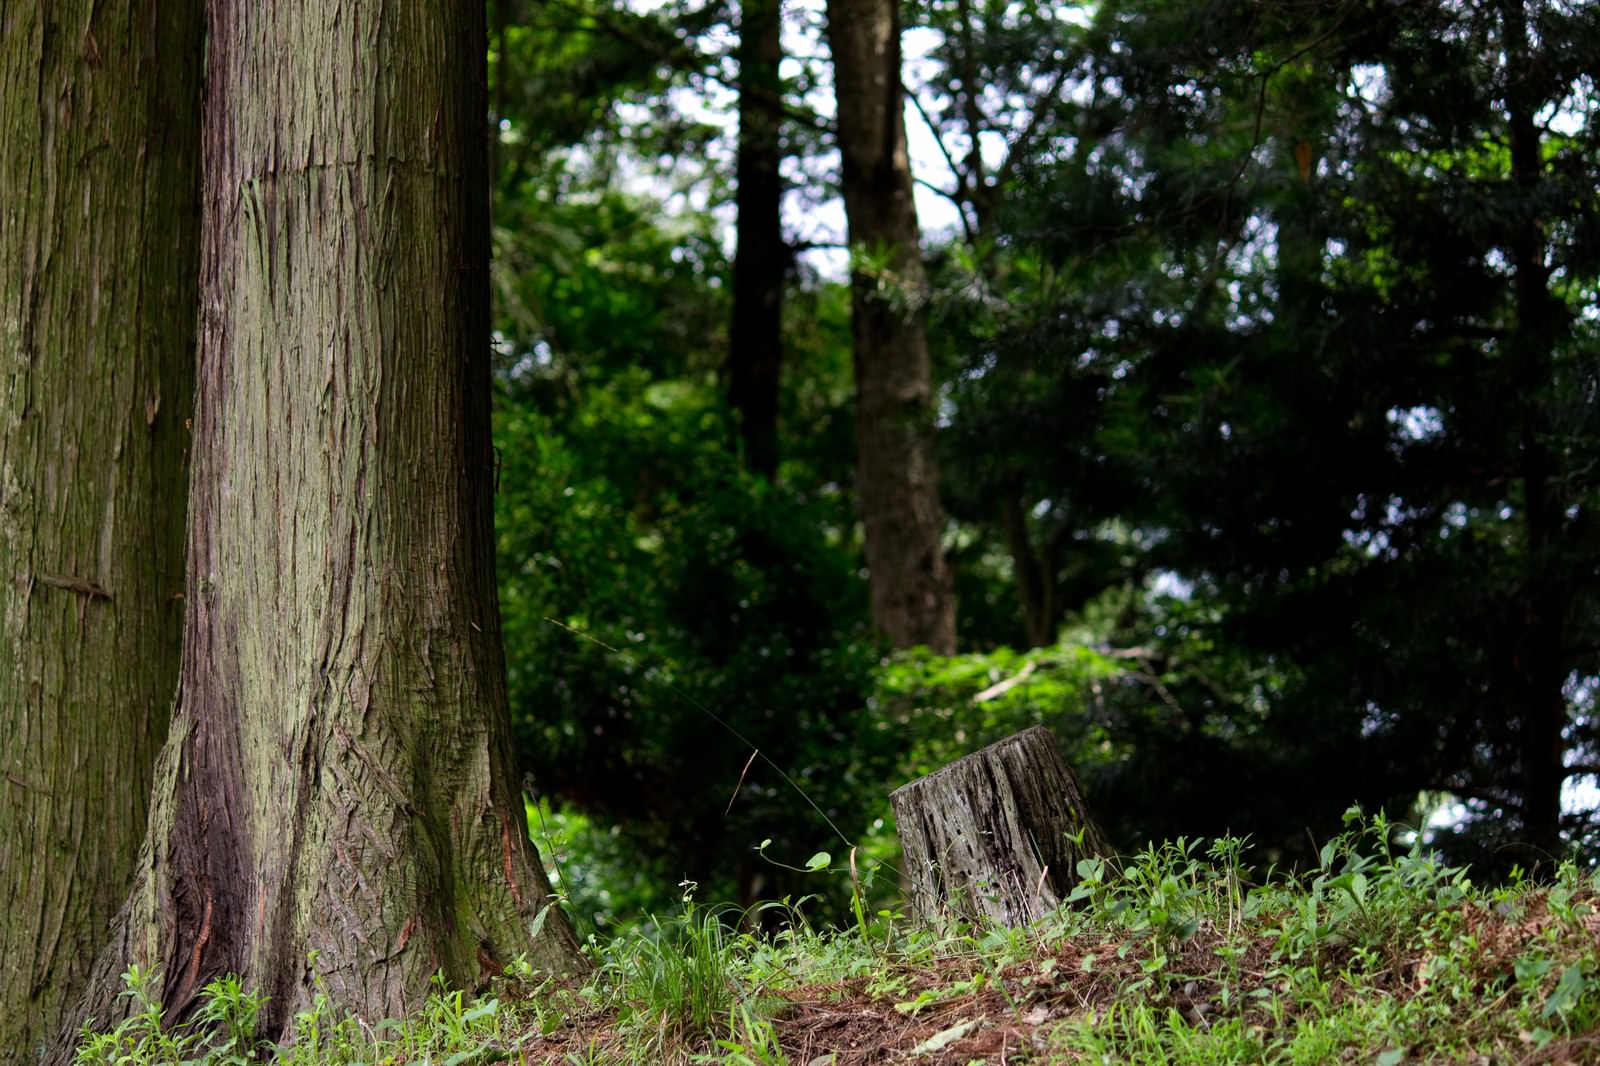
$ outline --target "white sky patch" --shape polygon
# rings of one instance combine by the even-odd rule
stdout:
[[[1561,808],[1566,813],[1590,813],[1600,807],[1600,785],[1594,775],[1579,775],[1567,779],[1563,784],[1561,792]]]
[[[1374,107],[1383,103],[1389,92],[1388,75],[1385,67],[1380,64],[1360,64],[1352,67],[1347,90],[1347,94],[1370,107]]]
[[[1441,434],[1444,429],[1443,413],[1436,407],[1427,405],[1421,405],[1408,408],[1392,407],[1387,413],[1387,420],[1398,436],[1410,441],[1422,441]]]
[[[1585,74],[1574,80],[1567,96],[1557,103],[1548,104],[1534,119],[1551,132],[1563,136],[1576,136],[1600,111],[1600,95],[1593,75]]]
[[[1150,582],[1149,591],[1153,597],[1169,597],[1186,602],[1191,599],[1195,586],[1193,582],[1170,570],[1162,570],[1155,573]]]

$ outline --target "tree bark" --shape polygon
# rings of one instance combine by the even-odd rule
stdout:
[[[781,115],[781,7],[777,0],[744,0],[740,8],[739,45],[739,138],[736,167],[738,221],[729,361],[729,400],[739,419],[740,437],[748,469],[769,479],[775,475],[779,458],[778,423],[782,356],[781,337],[782,301],[789,256],[781,225],[782,176]]]
[[[0,1063],[33,1062],[79,989],[128,887],[145,823],[151,773],[168,723],[178,672],[183,556],[183,498],[192,388],[199,236],[200,5],[197,0],[15,0],[0,8],[0,383],[0,772],[0,891],[8,904],[0,935]]]
[[[1530,850],[1529,866],[1556,864],[1563,856],[1561,790],[1567,776],[1565,731],[1570,715],[1564,687],[1569,669],[1565,649],[1571,596],[1552,559],[1559,555],[1565,500],[1548,442],[1547,408],[1554,352],[1569,323],[1558,299],[1550,291],[1543,225],[1537,217],[1518,221],[1508,243],[1514,268],[1515,327],[1508,346],[1514,361],[1528,574],[1513,606],[1513,638],[1507,642],[1510,706],[1519,710],[1521,840]],[[1511,180],[1527,202],[1535,201],[1545,166],[1536,113],[1545,101],[1538,89],[1524,0],[1503,0],[1501,15],[1506,70]]]
[[[246,0],[211,0],[208,22],[201,328],[182,675],[172,732],[161,756],[137,881],[81,1009],[104,1021],[126,1007],[113,1001],[118,973],[130,962],[160,966],[168,1017],[184,1018],[207,981],[230,972],[267,995],[262,1034],[281,1040],[318,979],[334,1001],[370,1022],[418,1007],[436,971],[455,986],[476,986],[522,953],[546,970],[573,970],[582,962],[528,838],[513,762],[492,563],[484,9],[447,0],[318,0],[274,8]]]
[[[857,396],[858,497],[864,525],[874,623],[894,647],[925,645],[942,655],[955,652],[955,615],[951,577],[942,548],[943,519],[934,454],[930,367],[921,309],[926,290],[904,128],[898,5],[894,0],[828,0],[828,35],[834,63],[843,188],[851,245],[858,261],[852,272],[852,325]]]
[[[949,913],[970,921],[988,921],[1010,926],[1025,924],[1055,909],[1077,881],[1076,862],[1085,857],[1110,855],[1109,846],[1089,815],[1080,787],[1049,729],[1037,725],[896,790],[891,796],[913,908],[927,920]]]

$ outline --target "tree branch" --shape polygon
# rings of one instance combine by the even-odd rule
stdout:
[[[914,183],[936,193],[949,201],[957,207],[962,219],[963,227],[970,240],[971,230],[969,222],[965,215],[963,208],[965,203],[958,193],[953,193],[921,177],[913,177]]]
[[[923,105],[916,93],[902,83],[902,94],[910,103],[929,130],[943,158],[957,182],[957,191],[951,193],[923,179],[914,180],[939,193],[956,206],[961,219],[964,235],[969,244],[976,242],[974,230],[966,214],[966,208],[970,201],[970,184],[962,168],[958,165],[942,138],[939,128]]]
[[[908,86],[902,83],[902,92],[932,134],[942,156],[959,183],[965,185],[963,170],[955,161],[952,154],[944,143],[938,126],[924,106],[916,93]]]
[[[1048,102],[1048,110],[1053,111],[1068,72],[1067,68],[1061,68],[1046,93],[1035,98],[1034,105],[1030,109],[1030,117],[1023,129],[1007,147],[1007,152],[998,169],[997,179],[1003,187],[1014,179],[1017,163],[1030,144],[1040,125],[1046,109],[1039,105]]]
[[[591,25],[572,28],[578,32],[602,31],[662,61],[684,69],[695,68],[693,72],[735,93],[743,93],[740,79],[728,79],[713,70],[728,55],[703,53],[686,42],[676,39],[669,45],[638,34],[600,11],[585,8],[576,0],[546,0],[564,6]],[[751,93],[758,104],[774,113],[823,133],[835,133],[834,123],[819,116],[808,109],[795,107],[780,96],[754,88]]]

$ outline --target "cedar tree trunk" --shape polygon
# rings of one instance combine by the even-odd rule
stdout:
[[[33,1062],[78,991],[126,893],[144,830],[152,770],[168,724],[179,664],[187,419],[192,397],[198,256],[201,5],[197,0],[12,0],[0,5],[0,618],[0,891],[6,902],[0,943],[0,1063]]]
[[[783,239],[780,214],[783,185],[780,170],[783,154],[780,140],[781,92],[781,8],[778,0],[744,0],[740,8],[739,45],[739,138],[736,166],[738,220],[729,362],[729,401],[739,418],[740,435],[747,468],[769,479],[775,474],[779,458],[777,433],[781,363],[782,300],[790,250]]]
[[[934,455],[929,357],[920,307],[926,289],[904,129],[899,18],[896,0],[828,0],[828,30],[836,80],[838,137],[850,242],[859,261],[852,272],[852,321],[857,398],[858,494],[865,533],[874,623],[894,647],[925,645],[948,655],[955,650],[954,599],[941,541],[944,522]]]
[[[150,826],[133,893],[99,962],[84,1011],[113,1018],[117,973],[130,962],[160,966],[168,1017],[186,1017],[206,981],[231,972],[268,997],[262,1033],[280,1039],[319,978],[334,1001],[371,1022],[418,1007],[436,971],[455,986],[477,986],[520,954],[550,971],[580,967],[575,940],[552,899],[527,831],[512,754],[492,565],[484,9],[452,0],[311,0],[291,5],[211,0],[208,21],[201,318],[182,677],[172,731],[157,767]]]

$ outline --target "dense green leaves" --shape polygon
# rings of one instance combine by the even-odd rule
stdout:
[[[727,106],[735,12],[713,5],[643,16],[566,6],[581,34],[544,48],[537,19],[508,33],[507,154],[497,208],[503,366],[501,521],[503,593],[524,757],[546,792],[618,832],[638,854],[735,894],[803,885],[751,848],[791,864],[843,845],[775,771],[781,767],[852,837],[874,824],[891,787],[1009,731],[1042,720],[1057,729],[1119,846],[1162,835],[1250,831],[1275,860],[1309,859],[1306,829],[1333,826],[1350,801],[1424,815],[1447,798],[1469,816],[1434,837],[1487,871],[1534,864],[1591,835],[1579,784],[1592,780],[1600,543],[1595,537],[1600,146],[1593,79],[1600,29],[1589,5],[1107,2],[1092,9],[947,0],[913,7],[912,121],[924,173],[964,215],[929,248],[928,326],[938,388],[940,474],[965,656],[879,660],[866,631],[859,535],[852,507],[854,421],[847,294],[838,281],[801,269],[785,294],[780,470],[771,485],[741,471],[722,393],[728,311],[725,223],[731,153],[707,116]],[[801,94],[824,66],[799,43],[817,28],[790,13],[786,150],[807,154],[826,133]],[[788,168],[796,205],[827,198],[810,154]],[[589,115],[586,139],[540,116],[545,105]],[[548,76],[587,103],[538,89]]]
[[[1106,6],[1081,41],[1098,96],[1033,157],[1026,194],[1013,202],[1012,231],[1074,282],[1046,327],[1023,322],[998,349],[999,393],[1023,398],[1043,365],[1048,408],[1061,412],[1072,389],[1094,390],[1088,432],[1069,433],[1052,454],[1114,470],[1127,496],[1107,501],[1115,514],[1147,531],[1150,564],[1182,575],[1194,600],[1214,604],[1213,638],[1256,659],[1293,663],[1265,719],[1251,766],[1283,768],[1275,794],[1305,812],[1329,794],[1403,805],[1421,789],[1444,789],[1466,798],[1496,841],[1519,836],[1534,850],[1466,853],[1484,863],[1530,862],[1557,851],[1564,747],[1585,750],[1584,679],[1594,673],[1593,589],[1600,562],[1588,515],[1595,502],[1595,269],[1579,235],[1594,230],[1599,166],[1587,82],[1564,58],[1600,49],[1594,13],[1538,8],[1539,26],[1526,29],[1518,3],[1478,11],[1431,5],[1213,6],[1131,3]],[[1081,493],[1093,480],[1067,476],[1059,490]]]
[[[828,510],[740,471],[726,441],[726,412],[687,385],[647,384],[637,373],[592,391],[564,427],[532,413],[503,416],[501,502],[502,599],[512,671],[513,707],[525,758],[542,792],[614,820],[641,854],[662,859],[727,896],[778,878],[750,852],[758,840],[771,836],[786,855],[808,854],[832,839],[833,829],[808,806],[806,795],[835,821],[857,833],[885,777],[887,745],[873,718],[863,712],[876,654],[864,624],[864,590],[847,552],[829,536]],[[784,781],[780,769],[803,787],[805,797]]]

